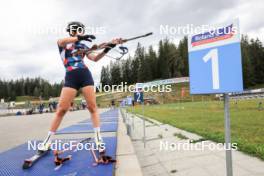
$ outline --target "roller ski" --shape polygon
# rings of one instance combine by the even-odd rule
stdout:
[[[55,158],[54,159],[54,163],[56,166],[54,170],[57,170],[61,168],[64,162],[68,161],[72,159],[72,155],[68,155],[67,157],[63,157],[63,158],[59,156],[61,154],[65,152],[61,152],[56,150],[56,151],[53,152]]]
[[[106,149],[105,145],[102,140],[96,140],[96,139],[95,137],[95,142],[96,148],[95,150],[93,149],[90,150],[92,154],[94,161],[93,166],[96,166],[100,164],[107,164],[114,163],[117,161],[110,156],[106,155]]]
[[[83,140],[80,140],[82,141],[76,143],[73,148],[67,148],[63,150],[55,150],[53,151],[54,157],[54,163],[56,167],[55,166],[54,170],[57,170],[61,168],[66,161],[70,161],[72,159],[72,155],[68,155],[65,157],[63,157],[59,156],[66,152],[70,152],[70,151],[74,153],[75,152],[77,152],[77,148],[78,144],[88,142],[92,141],[91,140],[91,138],[87,138]]]
[[[112,157],[105,154],[105,152],[101,153],[97,150],[95,150],[91,149],[91,151],[94,161],[93,166],[96,166],[100,164],[108,164],[115,163],[116,161],[116,160],[112,158]]]
[[[24,162],[22,168],[24,169],[28,169],[32,167],[36,162],[47,154],[49,153],[50,149],[50,143],[48,143],[44,146],[43,146],[37,150],[37,153],[30,158],[24,160]]]

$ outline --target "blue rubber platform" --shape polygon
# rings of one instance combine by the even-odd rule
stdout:
[[[105,117],[117,117],[118,115],[118,109],[113,109],[109,110],[100,114],[100,116]]]
[[[81,123],[83,124],[78,124],[67,127],[57,131],[56,134],[68,134],[85,133],[89,133],[94,132],[93,126],[92,123]],[[116,123],[101,123],[100,130],[102,132],[116,132],[118,124]]]
[[[24,159],[28,158],[35,154],[35,150],[27,150],[27,143],[26,143],[19,146],[9,150],[0,154],[0,176],[61,176],[110,176],[114,175],[114,164],[101,165],[95,166],[92,165],[93,159],[90,151],[84,150],[80,150],[74,153],[67,153],[72,155],[72,160],[66,161],[60,169],[55,170],[54,158],[52,152],[50,152],[36,163],[29,169],[23,171],[22,166]],[[116,137],[105,137],[104,140],[106,144],[107,149],[106,154],[115,158],[116,152],[117,141]]]
[[[118,122],[118,110],[116,109],[112,109],[114,110],[109,110],[100,114],[100,121],[103,122]],[[89,119],[85,120],[78,123],[90,123],[91,121],[91,119]]]
[[[117,122],[115,121],[102,121],[100,122],[101,126],[104,124],[117,124]],[[79,122],[78,125],[82,125],[86,124],[91,125],[93,124],[92,121],[82,121],[84,122]]]
[[[104,122],[118,122],[118,118],[116,117],[104,117],[102,118],[101,116],[100,121],[101,122],[103,123]],[[85,120],[78,123],[91,123],[92,122],[91,119],[89,119]]]

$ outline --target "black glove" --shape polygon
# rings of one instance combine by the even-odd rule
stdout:
[[[91,42],[93,42],[91,41],[97,38],[93,35],[79,35],[78,36],[77,35],[78,41],[85,40]]]
[[[105,49],[103,51],[104,53],[108,53],[110,50],[116,46],[116,44],[110,43],[108,44],[107,44]]]

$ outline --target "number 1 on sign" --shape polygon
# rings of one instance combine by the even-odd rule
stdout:
[[[211,50],[203,57],[203,61],[206,62],[210,60],[211,58],[212,62],[212,75],[213,89],[218,89],[220,88],[219,77],[219,72],[218,55],[218,51],[217,49],[213,49]]]

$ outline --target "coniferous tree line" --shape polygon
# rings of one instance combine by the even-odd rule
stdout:
[[[167,39],[160,41],[156,52],[153,48],[153,46],[149,46],[147,49],[138,44],[137,48],[133,57],[129,56],[128,59],[120,61],[112,62],[107,66],[102,68],[101,73],[101,81],[102,85],[116,85],[122,82],[127,82],[127,84],[131,84],[139,82],[144,82],[161,79],[165,79],[177,77],[182,77],[189,76],[187,37],[185,37],[176,45]],[[264,49],[263,45],[259,39],[249,39],[248,36],[242,36],[241,42],[243,75],[244,87],[248,88],[255,85],[264,84]]]
[[[4,98],[7,101],[11,101],[16,100],[17,95],[18,96],[28,96],[41,97],[47,100],[50,96],[55,97],[59,96],[63,83],[59,83],[51,84],[48,81],[41,78],[20,78],[22,79],[15,80],[11,80],[7,81],[3,80],[0,79],[0,98]]]
[[[178,46],[171,42],[167,39],[160,41],[158,45],[158,51],[156,52],[152,46],[148,47],[147,49],[138,44],[134,57],[130,56],[124,60],[112,62],[107,67],[102,67],[101,74],[101,81],[102,85],[114,85],[119,84],[122,82],[127,82],[127,84],[132,84],[138,82],[145,82],[160,79],[166,79],[174,77],[179,77],[188,76],[188,58],[187,39],[186,37],[182,40],[181,40]]]

